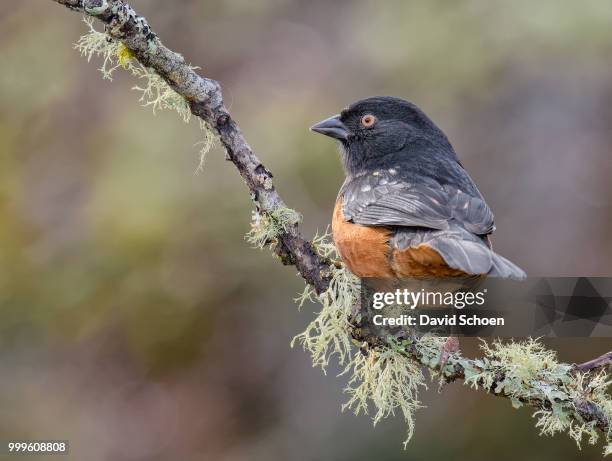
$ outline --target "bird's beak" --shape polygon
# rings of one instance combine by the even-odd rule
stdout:
[[[326,135],[339,140],[347,140],[349,133],[348,129],[342,122],[339,115],[335,115],[314,125],[310,129],[312,131]]]

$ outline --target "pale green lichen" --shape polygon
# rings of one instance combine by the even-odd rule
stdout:
[[[411,340],[405,341],[406,345],[413,345],[418,352],[421,364],[430,369],[432,381],[435,378],[439,378],[452,372],[451,367],[447,364],[441,374],[436,371],[440,364],[441,353],[447,339],[446,337],[442,337],[429,335],[425,335],[417,339],[419,341]]]
[[[372,350],[366,355],[360,352],[354,353],[351,370],[352,376],[345,391],[350,395],[350,400],[342,406],[343,410],[350,409],[357,415],[361,413],[368,414],[368,403],[372,403],[376,411],[373,417],[374,425],[384,418],[395,415],[397,409],[401,412],[407,427],[407,435],[404,444],[404,449],[414,433],[414,412],[421,407],[418,398],[419,389],[426,386],[424,377],[420,366],[394,348],[384,347],[379,350]]]
[[[536,339],[530,338],[528,340],[519,342],[511,341],[506,343],[496,340],[489,344],[483,340],[480,347],[493,365],[501,368],[507,377],[506,381],[511,377],[519,384],[525,384],[534,379],[557,379],[566,375],[571,365],[558,363],[555,351],[547,349],[543,344]]]
[[[139,102],[145,107],[150,107],[155,115],[158,110],[175,110],[186,124],[191,120],[191,111],[189,105],[186,100],[169,86],[166,81],[153,71],[139,64],[133,65],[131,60],[128,64],[128,70],[136,77],[144,81],[143,86],[133,86],[133,90],[140,92]]]
[[[276,243],[276,241],[281,234],[288,231],[290,227],[298,224],[301,220],[301,215],[297,212],[289,208],[281,208],[270,212],[260,212],[254,211],[251,223],[251,229],[247,234],[245,238],[253,247],[263,249]]]
[[[196,146],[200,146],[199,153],[199,163],[195,173],[199,173],[203,171],[207,154],[209,153],[214,146],[216,139],[213,129],[209,127],[207,123],[201,119],[199,121],[200,130],[204,133],[204,139],[196,143]]]
[[[304,349],[310,353],[314,366],[319,366],[325,371],[332,357],[336,358],[344,370],[342,374],[351,374],[346,391],[350,396],[350,400],[341,408],[351,410],[356,414],[368,412],[368,404],[372,403],[376,411],[373,417],[374,424],[398,411],[402,413],[408,427],[406,444],[411,437],[414,429],[414,413],[420,406],[418,398],[418,389],[426,384],[419,364],[407,357],[399,345],[393,341],[375,348],[366,347],[355,351],[351,334],[351,319],[353,309],[359,298],[360,282],[344,265],[338,262],[330,268],[331,278],[328,290],[319,296],[308,286],[297,301],[301,304],[307,300],[318,299],[322,307],[316,318],[309,324],[305,331],[293,339],[292,346],[297,342],[301,343]],[[313,244],[316,250],[325,258],[338,259],[335,248],[327,233],[314,239]]]
[[[320,235],[317,233],[313,239],[312,242],[313,247],[318,254],[324,258],[334,260],[338,260],[337,250],[334,244],[331,240],[331,236],[327,228],[326,232]],[[305,302],[314,302],[318,300],[315,290],[309,284],[305,284],[305,288],[301,294],[293,300],[298,304],[298,310],[302,307]],[[338,267],[341,268],[342,266],[338,261]],[[356,281],[356,278],[351,280]]]
[[[305,331],[293,339],[292,346],[297,342],[301,343],[304,349],[311,354],[313,366],[320,366],[324,371],[329,364],[330,358],[335,356],[341,365],[350,366],[352,354],[351,346],[352,342],[350,331],[350,318],[353,306],[358,298],[360,285],[358,279],[343,266],[338,268],[334,267],[331,270],[331,277],[328,290],[317,297],[311,290],[305,291],[300,298],[302,302],[306,298],[317,298],[322,305],[322,309],[317,316],[307,327]]]
[[[179,94],[161,77],[152,69],[144,66],[135,58],[135,54],[120,41],[114,39],[106,33],[97,31],[94,26],[92,18],[85,18],[89,31],[78,40],[74,47],[89,61],[94,57],[102,57],[102,64],[99,69],[105,79],[112,81],[113,73],[119,68],[123,68],[144,84],[134,86],[132,89],[140,93],[139,102],[145,107],[150,107],[154,114],[160,110],[174,110],[186,124],[190,122],[192,113],[188,102]],[[204,134],[204,139],[197,143],[201,147],[199,153],[200,160],[196,171],[202,171],[206,154],[213,147],[216,137],[213,131],[204,121],[200,120],[199,126]],[[193,70],[197,67],[190,66]]]
[[[103,1],[99,4],[101,5],[93,6],[94,7],[90,6],[86,3],[84,5],[84,11],[88,13],[89,14],[95,15],[100,14],[105,11],[108,7],[108,1],[106,0],[101,0]]]
[[[313,246],[319,255],[325,258],[329,258],[338,261],[339,257],[336,247],[332,240],[332,236],[330,232],[329,233],[329,226],[324,233],[319,235],[318,232],[315,236],[312,241]]]
[[[529,339],[521,342],[512,341],[504,343],[499,340],[489,344],[483,341],[482,348],[485,356],[481,359],[470,361],[464,359],[459,361],[465,371],[465,384],[475,387],[481,387],[489,392],[500,393],[510,398],[514,407],[518,408],[527,403],[540,402],[540,407],[533,415],[541,435],[551,436],[560,432],[566,432],[577,444],[579,449],[584,438],[590,444],[595,444],[600,436],[594,421],[588,422],[583,419],[578,408],[581,402],[589,401],[599,407],[608,421],[612,421],[612,397],[606,392],[611,382],[604,370],[596,374],[588,373],[574,372],[571,365],[558,362],[555,352],[547,349],[538,340]],[[612,436],[610,429],[604,435],[606,443],[605,453],[609,455]]]
[[[89,63],[94,56],[102,58],[102,64],[99,69],[102,74],[104,79],[112,80],[112,74],[120,65],[118,61],[118,57],[120,52],[120,42],[115,41],[106,34],[98,31],[94,28],[93,19],[85,17],[84,21],[90,30],[80,38],[73,47],[80,52],[83,57],[86,57]]]

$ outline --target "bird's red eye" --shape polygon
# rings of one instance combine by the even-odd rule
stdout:
[[[374,115],[370,114],[365,114],[361,119],[361,124],[366,128],[371,128],[376,123],[377,119]]]

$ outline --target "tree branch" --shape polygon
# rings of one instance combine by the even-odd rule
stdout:
[[[200,118],[215,130],[226,151],[226,156],[236,167],[247,185],[259,212],[269,214],[287,207],[274,186],[271,173],[261,162],[245,139],[238,125],[232,118],[224,103],[220,85],[214,80],[201,77],[187,64],[182,56],[165,47],[150,28],[145,18],[139,16],[128,4],[121,0],[53,0],[74,10],[82,12],[99,20],[105,24],[108,35],[124,44],[144,66],[151,68],[188,102],[193,114]],[[314,250],[311,243],[302,237],[297,224],[291,226],[279,235],[276,250],[284,263],[295,265],[302,277],[320,293],[327,290],[329,261],[319,256]]]
[[[516,387],[507,385],[513,377],[500,364],[504,362],[498,353],[499,349],[486,349],[490,352],[486,360],[465,358],[459,353],[452,354],[440,370],[441,352],[422,347],[418,338],[409,338],[409,340],[401,344],[401,348],[411,358],[438,372],[443,380],[448,383],[460,380],[495,396],[511,399],[515,408],[518,403],[540,410],[551,410],[553,405],[561,405],[575,410],[576,415],[569,417],[582,419],[579,423],[590,423],[605,434],[612,430],[612,424],[605,409],[591,398],[593,389],[587,384],[592,375],[584,374],[586,381],[583,389],[576,388],[570,396],[564,383],[568,381],[574,367],[568,364],[560,364],[564,373],[555,375],[545,374],[541,376],[533,376],[530,383],[521,383],[522,392],[516,393]],[[379,333],[371,334],[368,328],[356,323],[351,334],[355,340],[370,346],[381,344],[382,340]],[[522,359],[526,362],[530,360],[537,361],[539,357],[529,357],[529,347],[526,347]]]
[[[601,368],[609,367],[612,363],[612,351],[591,360],[575,366],[576,369],[583,372]]]
[[[216,81],[199,76],[184,60],[182,56],[164,46],[149,26],[145,18],[139,16],[124,0],[52,0],[73,10],[82,12],[101,21],[110,37],[123,43],[140,63],[156,72],[165,82],[188,102],[191,112],[215,131],[225,149],[227,159],[233,163],[246,183],[259,213],[270,216],[287,207],[274,186],[271,173],[261,162],[245,139],[239,127],[224,104],[220,85]],[[510,377],[494,359],[495,351],[489,361],[467,359],[458,354],[451,356],[439,371],[439,351],[425,350],[415,337],[401,345],[402,354],[415,361],[439,372],[446,381],[464,380],[473,386],[483,388],[494,395],[511,399],[514,403],[529,405],[539,410],[552,411],[557,404],[573,408],[570,418],[581,424],[590,423],[606,434],[610,429],[610,421],[601,404],[586,390],[577,397],[573,394],[564,399],[563,394],[568,396],[565,377],[549,378],[535,384],[524,395],[510,387]],[[318,254],[312,243],[302,237],[297,222],[279,231],[274,250],[285,264],[293,264],[304,279],[318,294],[325,293],[330,286],[334,262]],[[379,335],[368,333],[356,322],[350,329],[353,339],[373,349],[386,343]],[[567,374],[580,373],[609,365],[612,361],[612,353],[575,367],[567,366]]]

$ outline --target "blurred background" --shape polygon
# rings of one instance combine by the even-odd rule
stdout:
[[[250,249],[244,239],[252,207],[244,183],[218,147],[208,154],[203,172],[197,175],[199,133],[196,122],[186,126],[174,113],[154,114],[138,105],[133,79],[118,70],[112,83],[101,79],[98,60],[88,64],[71,46],[86,29],[79,16],[47,0],[0,2],[0,430],[0,439],[70,439],[72,460],[339,460],[516,460],[600,459],[602,446],[577,448],[564,434],[553,439],[539,437],[528,409],[513,410],[509,402],[452,384],[438,394],[435,382],[424,394],[414,439],[403,452],[404,425],[399,416],[372,428],[370,418],[340,413],[346,379],[312,368],[308,355],[288,343],[313,318],[315,304],[298,311],[292,300],[304,287],[294,268],[283,267],[267,252]],[[258,155],[272,171],[285,202],[304,214],[306,236],[325,229],[343,176],[334,142],[309,132],[307,127],[358,99],[380,94],[400,96],[415,102],[443,128],[497,216],[496,249],[535,276],[612,276],[612,69],[612,3],[608,1],[411,1],[183,0],[178,2],[133,0],[133,6],[147,18],[165,43],[223,84],[226,101]],[[584,361],[610,349],[611,340],[548,340],[565,361]]]

